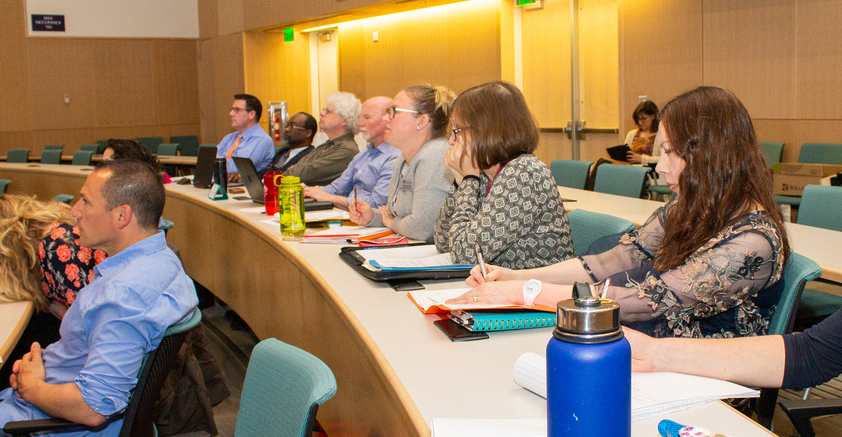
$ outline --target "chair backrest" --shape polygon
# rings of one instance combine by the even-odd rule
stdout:
[[[772,168],[773,164],[781,162],[782,150],[784,146],[784,142],[759,142],[765,159],[769,168]]]
[[[832,186],[808,185],[804,187],[796,220],[798,224],[823,228],[838,231],[842,231],[842,192],[842,187]]]
[[[199,144],[198,137],[194,135],[189,135],[185,136],[170,136],[170,143],[176,143],[180,144],[180,149],[182,156],[197,156],[198,152]]]
[[[157,154],[157,150],[160,144],[164,142],[162,137],[140,137],[135,139],[142,144],[153,154]]]
[[[842,165],[842,144],[820,143],[804,143],[801,148],[798,161],[800,163],[833,164]]]
[[[11,180],[5,179],[0,179],[0,194],[5,194],[7,191],[9,185],[11,184]]]
[[[180,149],[180,145],[177,143],[172,144],[170,143],[164,143],[159,145],[157,152],[157,155],[170,156],[176,156],[179,149]]]
[[[550,168],[557,185],[571,188],[584,189],[585,185],[592,162],[586,161],[579,161],[556,159],[551,162]]]
[[[574,248],[576,254],[585,253],[592,243],[600,238],[610,235],[629,232],[635,228],[634,223],[630,221],[614,216],[579,209],[567,212],[570,225]]]
[[[7,155],[7,162],[14,163],[24,163],[28,162],[29,157],[30,149],[10,149]]]
[[[201,320],[201,311],[195,307],[190,317],[186,322],[168,328],[157,349],[153,350],[145,357],[137,383],[124,416],[124,420],[119,437],[152,437],[157,435],[153,425],[153,408],[163,384],[188,332],[197,326]]]
[[[74,198],[74,196],[73,195],[65,194],[59,194],[54,197],[54,201],[58,203],[61,203],[70,204]]]
[[[79,150],[74,153],[72,161],[72,165],[91,165],[92,157],[95,152],[94,150]]]
[[[107,148],[108,142],[110,140],[104,139],[106,140],[97,140],[97,146],[96,153],[99,154],[103,154],[106,148]]]
[[[41,155],[41,163],[46,164],[61,164],[62,149],[45,149]]]
[[[44,148],[44,150],[63,150],[63,145],[46,145]]]
[[[336,380],[330,368],[318,358],[307,352],[273,338],[260,341],[253,350],[245,377],[235,429],[235,435],[297,437],[310,436],[318,406],[330,399],[336,392]]]
[[[94,144],[84,144],[86,145],[81,145],[79,150],[84,151],[89,151],[96,152],[98,148],[98,145]]]
[[[799,301],[806,282],[816,279],[821,276],[821,268],[815,261],[791,251],[782,275],[783,289],[770,322],[768,335],[780,335],[792,332]]]
[[[650,167],[626,165],[604,164],[598,167],[593,191],[636,198],[640,198],[643,193],[645,179]]]

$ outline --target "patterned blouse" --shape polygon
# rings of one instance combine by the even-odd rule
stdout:
[[[39,244],[39,260],[42,270],[42,289],[50,303],[58,303],[67,307],[71,306],[76,298],[76,293],[90,283],[94,277],[93,267],[107,258],[106,252],[99,250],[93,250],[79,245],[79,238],[78,229],[70,224],[62,223],[55,223],[50,233]]]
[[[479,242],[486,262],[505,267],[517,269],[535,268],[556,263],[574,257],[570,226],[555,181],[548,167],[532,154],[524,154],[512,160],[502,168],[486,194],[488,180],[484,175],[479,178],[464,178],[458,187],[454,184],[450,190],[435,225],[434,240],[440,252],[450,252],[453,263],[477,263],[476,246]]]
[[[657,337],[703,337],[724,338],[766,334],[772,314],[781,292],[783,283],[779,282],[785,261],[780,232],[765,211],[753,211],[742,216],[690,256],[677,268],[660,273],[651,265],[663,239],[666,210],[671,204],[657,210],[641,228],[621,236],[614,246],[598,254],[590,254],[600,241],[589,249],[589,253],[580,257],[593,282],[611,279],[607,296],[621,304],[621,318],[624,324]]]

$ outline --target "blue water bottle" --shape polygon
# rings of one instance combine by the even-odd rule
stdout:
[[[631,433],[631,349],[619,324],[619,306],[615,301],[591,296],[560,301],[557,305],[557,326],[547,347],[547,381],[548,437],[593,437],[597,436],[628,437]]]

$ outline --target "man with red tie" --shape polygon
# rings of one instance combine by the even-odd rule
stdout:
[[[262,112],[262,105],[256,97],[248,94],[236,94],[229,112],[232,127],[236,130],[222,139],[217,148],[217,158],[227,158],[227,169],[229,181],[239,182],[240,178],[232,157],[246,157],[252,160],[258,172],[262,170],[271,162],[274,152],[274,144],[270,136],[258,125]]]

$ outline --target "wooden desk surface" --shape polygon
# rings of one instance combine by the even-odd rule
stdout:
[[[282,241],[276,224],[264,223],[265,216],[239,210],[256,206],[251,201],[208,201],[207,191],[183,185],[169,185],[165,217],[176,223],[169,233],[168,241],[179,247],[187,272],[229,304],[250,326],[259,338],[274,337],[303,348],[324,360],[335,373],[339,387],[336,397],[320,408],[318,418],[330,435],[430,436],[430,421],[436,417],[479,418],[546,418],[546,401],[513,384],[511,373],[516,357],[525,352],[542,353],[552,333],[550,328],[490,333],[490,340],[462,343],[450,343],[431,323],[439,317],[422,315],[404,294],[360,276],[338,258],[339,246]],[[771,435],[750,420],[717,403],[665,416],[674,420],[705,426],[731,436],[766,436]],[[80,185],[87,173],[61,168],[46,170],[0,164],[0,178],[12,171],[37,173],[43,185],[68,182],[64,178],[75,177]],[[664,417],[633,422],[633,436],[655,436],[657,421]],[[454,287],[462,282],[426,282],[428,288]]]
[[[11,302],[9,303],[0,303],[0,367],[4,366],[10,354],[17,343],[23,331],[27,325],[34,309],[33,302]]]

